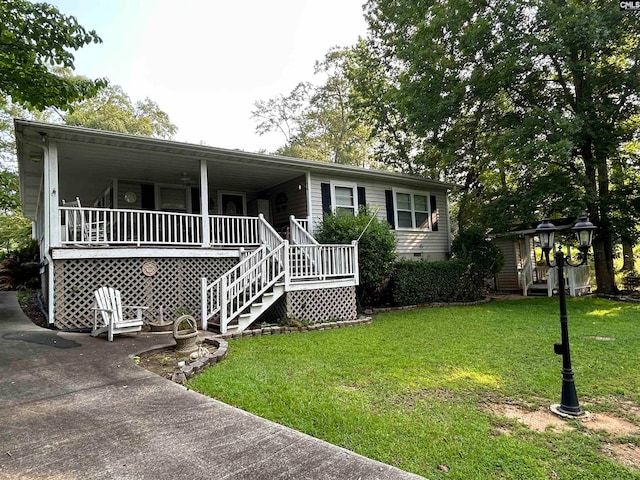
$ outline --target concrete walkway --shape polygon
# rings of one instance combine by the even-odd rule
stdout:
[[[135,365],[130,356],[163,344],[172,343],[170,336],[145,334],[117,337],[111,344],[104,338],[92,338],[88,334],[55,332],[37,327],[23,314],[13,292],[0,292],[0,478],[15,479],[264,479],[326,479],[397,480],[421,478],[260,418],[189,390],[162,378]]]

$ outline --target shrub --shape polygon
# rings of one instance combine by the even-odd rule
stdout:
[[[459,232],[452,244],[452,253],[454,257],[461,259],[474,266],[483,277],[487,278],[496,274],[501,270],[504,263],[504,257],[501,251],[494,244],[487,240],[483,230],[478,227],[470,227],[469,229]]]
[[[320,243],[337,244],[347,244],[358,239],[364,230],[358,245],[360,284],[357,288],[357,295],[360,306],[375,304],[378,300],[381,286],[391,275],[395,261],[396,239],[388,224],[371,214],[368,209],[363,208],[357,216],[343,215],[325,215],[322,222],[317,226],[316,237]]]
[[[405,260],[397,263],[392,278],[390,287],[392,302],[397,305],[411,305],[438,302],[467,302],[476,301],[482,298],[483,290],[482,276],[479,271],[462,259],[453,259],[448,261],[430,262]]]
[[[39,273],[40,267],[38,259],[39,255],[38,243],[32,240],[28,245],[6,253],[0,260],[0,290],[11,290],[34,289],[39,287],[40,281]]]

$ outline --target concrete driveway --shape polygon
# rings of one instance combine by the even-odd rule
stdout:
[[[0,292],[0,478],[15,479],[306,479],[400,480],[421,478],[255,416],[189,390],[136,366],[131,358],[134,354],[174,342],[166,335],[143,334],[117,337],[113,343],[81,333],[62,333],[39,328],[23,315],[13,292]]]

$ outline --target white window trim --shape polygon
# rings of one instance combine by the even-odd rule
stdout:
[[[354,203],[353,207],[354,209],[354,216],[357,216],[359,212],[358,195],[357,188],[357,184],[349,182],[333,181],[333,179],[330,183],[331,205],[332,214],[336,215],[336,208],[341,206],[336,205],[335,187],[350,188],[352,192]]]
[[[394,204],[394,218],[396,230],[404,231],[427,232],[432,231],[432,215],[431,196],[429,192],[413,190],[409,190],[392,188]],[[412,226],[411,228],[399,226],[398,217],[398,202],[397,195],[398,193],[403,194],[409,194],[411,201],[411,216]],[[428,221],[428,228],[420,228],[415,226],[415,210],[414,195],[426,196],[428,209],[427,215]]]

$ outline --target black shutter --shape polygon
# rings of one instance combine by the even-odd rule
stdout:
[[[321,183],[321,187],[322,205],[323,214],[331,214],[331,203],[330,184],[326,183]]]
[[[155,210],[155,189],[153,184],[141,184],[141,206],[143,210]]]
[[[367,207],[366,206],[366,202],[365,187],[357,187],[358,203],[359,208]]]
[[[385,190],[386,207],[387,215],[387,220],[390,225],[392,229],[395,229],[395,220],[394,207],[393,190]]]
[[[436,198],[434,195],[430,195],[431,220],[432,231],[438,231],[438,218],[439,216],[436,202]]]
[[[191,213],[196,214],[201,214],[200,189],[195,187],[191,187]]]

